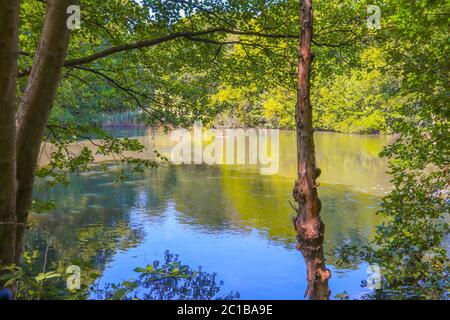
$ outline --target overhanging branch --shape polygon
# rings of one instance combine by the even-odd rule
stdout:
[[[186,39],[192,41],[197,41],[215,44],[227,44],[227,42],[222,43],[219,41],[199,37],[205,35],[219,33],[266,38],[279,39],[298,39],[298,35],[286,34],[277,34],[263,33],[256,31],[252,31],[236,30],[224,28],[215,28],[201,31],[191,31],[177,32],[154,39],[148,39],[112,47],[84,57],[68,60],[64,64],[65,67],[71,67],[83,65],[115,54],[127,51],[154,46],[166,42],[177,39]],[[326,43],[318,43],[313,40],[313,42],[316,46],[335,47],[339,47],[349,45],[349,43],[330,44]],[[31,67],[18,72],[18,77],[28,76],[31,71]],[[255,43],[245,42],[228,42],[228,44],[235,43],[239,43],[243,45],[255,45]]]
[[[68,60],[64,63],[65,68],[87,64],[114,54],[141,48],[151,47],[162,43],[177,39],[185,39],[192,40],[199,36],[217,33],[225,33],[238,35],[253,36],[268,38],[276,38],[280,39],[285,38],[298,38],[298,35],[272,34],[268,34],[252,31],[247,31],[235,30],[224,28],[216,28],[207,30],[187,32],[176,32],[168,35],[153,39],[148,39],[128,44],[121,45],[109,48],[98,52],[91,55],[80,58]],[[18,77],[26,76],[30,74],[31,68],[22,70],[18,73]]]

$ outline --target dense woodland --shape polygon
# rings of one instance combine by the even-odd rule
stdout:
[[[320,1],[276,0],[141,0],[111,0],[107,1],[81,0],[0,0],[0,266],[0,288],[10,288],[17,298],[89,298],[88,281],[82,293],[67,291],[54,273],[33,274],[27,263],[32,261],[32,253],[22,249],[30,213],[52,210],[54,205],[33,198],[33,186],[38,179],[46,179],[50,187],[60,184],[70,184],[70,173],[88,171],[94,156],[88,147],[72,154],[66,146],[80,140],[97,139],[99,154],[117,156],[124,169],[118,172],[119,181],[126,179],[124,171],[140,172],[157,164],[148,160],[127,158],[125,152],[144,150],[137,140],[115,138],[102,128],[106,125],[143,125],[168,130],[179,127],[190,128],[196,119],[211,127],[259,127],[297,130],[303,138],[305,119],[295,113],[307,91],[313,130],[365,134],[395,134],[396,140],[379,154],[387,159],[394,190],[383,198],[379,215],[386,218],[376,229],[374,239],[365,246],[342,246],[340,259],[347,262],[354,259],[376,263],[382,270],[382,287],[365,298],[372,299],[449,299],[449,261],[444,243],[448,236],[449,183],[448,32],[449,5],[444,0],[380,0],[375,3],[381,10],[380,28],[367,25],[371,1],[339,0]],[[98,298],[121,298],[156,275],[191,274],[189,267],[178,269],[178,258],[167,253],[165,262],[150,270],[141,269],[142,278],[94,294]],[[308,174],[299,178],[296,188],[306,179],[304,188],[315,191],[314,147],[306,145],[305,154],[298,159]],[[299,65],[305,61],[306,26],[307,8],[311,4],[310,70],[306,70],[308,87],[300,87]],[[69,5],[81,5],[81,25],[72,30],[66,27]],[[216,291],[215,277],[204,273],[192,278],[192,286],[210,285],[211,294],[201,298],[211,298]],[[49,163],[38,167],[40,148],[44,141],[56,146]],[[298,213],[296,228],[301,249],[302,210],[310,207],[294,192]],[[167,280],[166,289],[146,298],[164,298],[167,290],[183,290]],[[314,298],[329,298],[314,284],[318,292],[308,293]],[[319,220],[320,200],[312,199],[319,207],[316,213]],[[235,292],[227,298],[236,298]]]

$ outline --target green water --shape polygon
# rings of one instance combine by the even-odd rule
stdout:
[[[291,220],[294,213],[289,203],[295,175],[295,135],[291,132],[281,132],[280,137],[280,169],[277,175],[264,176],[253,166],[166,165],[131,176],[125,183],[114,184],[114,175],[95,170],[73,177],[70,186],[57,187],[49,191],[38,186],[36,195],[45,200],[55,200],[57,209],[46,215],[32,215],[33,225],[27,237],[27,249],[39,251],[39,257],[35,263],[38,269],[42,266],[47,247],[47,270],[60,268],[59,260],[81,265],[84,283],[95,283],[100,287],[106,283],[115,283],[137,276],[133,269],[163,258],[166,250],[179,255],[182,262],[193,267],[201,266],[204,271],[217,274],[217,279],[223,281],[221,292],[238,291],[241,299],[302,299],[306,286],[306,271],[302,256],[295,248],[295,235]],[[327,265],[333,274],[330,281],[331,297],[346,290],[355,299],[368,290],[359,285],[366,277],[367,264],[362,262],[339,265],[334,253],[336,247],[348,242],[363,244],[367,242],[381,218],[375,215],[381,196],[390,190],[389,178],[385,175],[386,163],[377,156],[383,145],[391,141],[391,137],[316,133],[317,162],[322,171],[319,190],[323,205],[322,218],[326,226],[324,247]],[[137,136],[151,150],[156,147],[160,152],[168,154],[173,143],[168,136],[154,133],[150,130],[116,130],[115,134],[121,136]]]

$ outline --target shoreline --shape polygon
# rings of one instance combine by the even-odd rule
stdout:
[[[400,135],[394,132],[392,133],[383,133],[378,130],[374,130],[373,132],[369,133],[351,132],[347,132],[331,130],[319,128],[314,129],[314,133],[333,133],[353,135],[376,136],[392,136],[396,138]],[[111,129],[141,129],[164,130],[164,126],[139,125],[107,125],[105,126],[101,126],[101,128],[106,130]],[[243,127],[235,126],[229,127],[217,126],[211,128],[216,129],[241,129],[245,130],[250,129],[277,129],[281,131],[288,131],[295,132],[295,129],[282,128],[266,127],[261,126],[249,127],[245,126]],[[178,129],[174,127],[172,125],[168,125],[170,131]]]

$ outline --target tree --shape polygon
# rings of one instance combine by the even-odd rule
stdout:
[[[15,251],[16,215],[15,209],[16,203],[16,161],[15,128],[15,113],[16,105],[15,101],[17,65],[18,41],[19,0],[2,0],[0,3],[0,107],[0,152],[1,156],[0,163],[0,244],[0,265],[8,265],[13,263]]]
[[[17,180],[18,184],[16,200],[16,215],[18,224],[16,234],[15,257],[16,263],[20,260],[29,209],[32,198],[32,193],[39,152],[43,135],[57,89],[69,44],[70,30],[67,26],[67,10],[71,5],[75,5],[79,2],[75,0],[49,1],[40,40],[24,93],[21,99],[16,119],[17,123]]]
[[[395,187],[393,191],[383,199],[380,214],[385,217],[385,222],[378,227],[373,243],[369,250],[368,261],[379,265],[381,273],[381,288],[373,293],[376,298],[448,299],[450,265],[445,246],[445,240],[450,232],[448,214],[450,208],[449,189],[449,156],[448,140],[449,124],[448,87],[449,51],[447,42],[448,32],[448,6],[439,1],[423,0],[421,1],[386,1],[386,17],[380,42],[385,46],[388,59],[388,67],[400,81],[400,91],[398,95],[403,101],[394,122],[394,129],[400,136],[394,143],[383,150],[382,155],[389,158],[389,172]]]
[[[431,0],[407,1],[387,1],[380,2],[383,15],[381,27],[374,38],[376,45],[383,50],[386,64],[379,69],[384,75],[388,74],[397,80],[394,90],[397,107],[392,115],[391,126],[398,136],[394,143],[385,147],[381,154],[388,159],[388,172],[392,178],[393,190],[381,200],[381,208],[378,213],[384,221],[377,228],[373,239],[369,245],[362,248],[350,246],[353,256],[359,256],[374,266],[380,273],[380,286],[365,297],[373,299],[448,299],[450,265],[446,248],[449,231],[448,216],[450,204],[449,193],[449,158],[448,137],[449,127],[448,88],[448,6],[442,2]]]
[[[315,162],[315,154],[313,137],[312,108],[310,98],[310,78],[313,56],[311,47],[313,34],[312,0],[303,0],[301,4],[300,15],[301,29],[298,56],[298,80],[296,114],[298,178],[293,191],[294,200],[298,203],[297,215],[294,221],[295,228],[297,232],[298,246],[306,260],[308,285],[306,296],[315,299],[327,299],[330,293],[327,283],[331,275],[330,271],[326,269],[325,264],[322,243],[323,243],[324,225],[320,217],[321,203],[318,196],[316,179],[319,172]]]

